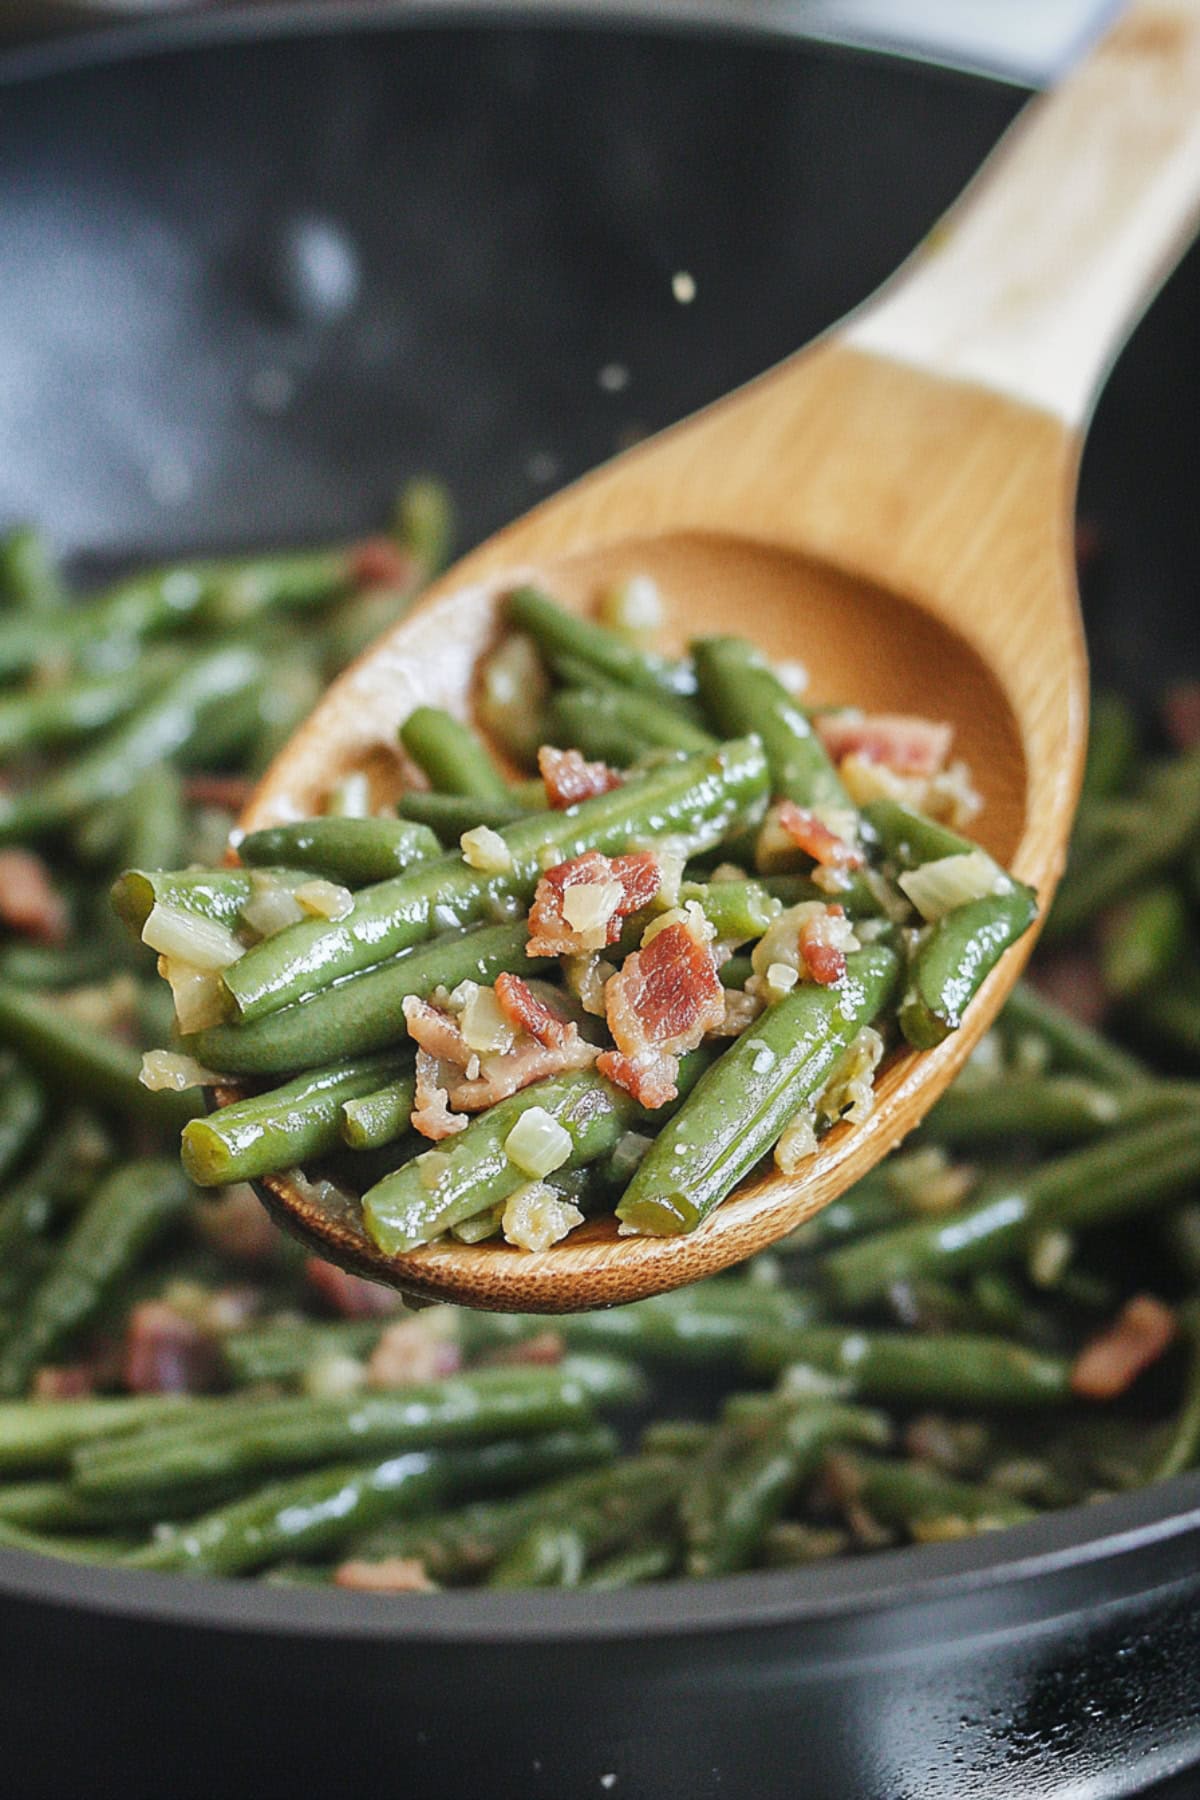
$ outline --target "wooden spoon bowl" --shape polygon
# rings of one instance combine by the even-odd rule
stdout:
[[[395,740],[399,723],[421,702],[469,716],[476,665],[500,634],[502,595],[530,579],[580,610],[613,580],[644,571],[660,583],[676,643],[704,631],[750,635],[773,659],[798,658],[811,672],[811,698],[949,719],[986,803],[975,834],[1049,903],[1064,860],[1086,738],[1086,667],[1074,579],[1073,504],[1083,420],[1115,347],[1186,240],[1200,196],[1200,0],[1138,4],[1055,96],[1033,103],[940,231],[936,244],[840,329],[734,395],[603,467],[489,540],[441,579],[415,610],[341,677],[273,765],[241,822],[246,830],[317,813],[331,785],[350,770],[367,770],[377,804],[394,802],[409,776]],[[875,1110],[864,1126],[833,1128],[801,1175],[760,1177],[744,1185],[695,1232],[678,1238],[619,1238],[613,1218],[590,1221],[544,1254],[445,1240],[390,1259],[370,1244],[356,1208],[320,1205],[284,1176],[262,1183],[270,1210],[327,1257],[415,1293],[490,1309],[563,1312],[634,1299],[713,1274],[771,1243],[837,1196],[918,1124],[993,1019],[1032,948],[1032,933],[1003,957],[958,1032],[932,1053],[897,1053],[879,1076]]]

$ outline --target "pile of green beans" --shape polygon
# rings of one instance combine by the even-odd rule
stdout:
[[[529,965],[503,887],[441,889],[449,842],[486,820],[524,856],[547,824],[541,795],[428,714],[409,723],[405,749],[437,786],[404,820],[331,816],[243,840],[240,868],[214,868],[244,778],[252,778],[323,682],[436,566],[441,501],[420,486],[404,507],[396,589],[360,592],[350,551],[205,562],[136,576],[85,602],[71,598],[38,536],[24,528],[0,542],[0,728],[6,843],[36,852],[70,919],[60,942],[0,924],[0,1547],[137,1569],[412,1593],[460,1586],[604,1588],[798,1563],[1005,1527],[1200,1465],[1200,814],[1194,752],[1147,752],[1128,708],[1100,697],[1075,854],[1034,969],[957,1084],[911,1141],[836,1203],[741,1271],[621,1309],[555,1318],[419,1310],[317,1263],[273,1229],[241,1182],[292,1163],[346,1187],[368,1166],[398,1243],[410,1213],[412,1065],[402,1041],[376,1024],[405,994]],[[627,790],[710,828],[737,828],[727,771],[696,779],[715,744],[760,732],[775,789],[845,803],[831,771],[742,647],[706,647],[688,664],[657,657],[528,593],[514,602],[514,622],[542,647],[546,720],[594,756],[623,744],[645,760]],[[128,866],[116,898],[136,935],[156,903],[235,926],[262,870],[291,892],[313,878],[408,896],[386,927],[406,940],[382,974],[345,933],[329,956],[338,980],[289,1023],[291,968],[277,953],[242,971],[242,1013],[200,1031],[192,1049],[215,1060],[237,1042],[258,1093],[207,1119],[193,1091],[152,1093],[138,1081],[139,1051],[166,1041],[161,986],[111,914],[106,891]],[[651,1127],[587,1072],[559,1079],[559,1115],[579,1137],[580,1163],[552,1177],[585,1208],[626,1192]],[[683,886],[725,938],[753,942],[781,906],[820,896],[804,869],[712,882],[711,848]],[[1079,1386],[1080,1356],[1137,1295],[1151,1295],[1175,1336],[1129,1389],[1105,1401]],[[776,1117],[734,1051],[685,1058],[679,1107],[641,1166],[674,1152],[695,1094]],[[870,823],[896,864],[931,853],[909,818],[880,807]],[[805,1040],[804,992],[757,1025],[784,1063]],[[443,1219],[470,1235],[474,1153],[440,1195]],[[1073,970],[1105,1017],[1103,1034],[1047,997]],[[861,954],[858,982],[888,989],[898,946],[885,930]],[[494,705],[488,717],[517,768],[528,768],[528,722]],[[906,983],[915,1033],[938,1028],[936,989]],[[878,917],[879,894],[856,878],[845,901],[852,918]],[[754,747],[733,754],[733,780],[756,787]],[[621,849],[632,822],[613,805],[603,843]],[[723,1144],[735,1181],[754,1145]],[[748,960],[735,955],[723,978],[743,986]]]

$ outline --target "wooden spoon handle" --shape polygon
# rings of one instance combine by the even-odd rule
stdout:
[[[971,381],[1034,405],[1073,426],[1083,422],[1114,356],[1194,230],[1200,213],[1200,0],[1137,0],[1058,90],[1030,104],[958,201],[894,278],[847,323],[840,335],[845,343],[952,378]]]

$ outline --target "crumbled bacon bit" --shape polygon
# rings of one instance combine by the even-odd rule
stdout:
[[[660,890],[662,869],[654,852],[644,851],[610,858],[594,850],[581,856],[550,868],[539,881],[529,916],[529,940],[526,948],[530,956],[575,955],[604,945],[585,942],[585,935],[568,926],[563,913],[563,897],[568,888],[584,884],[618,883],[622,893],[605,926],[605,943],[618,941],[623,920],[650,903]]]
[[[436,1380],[456,1372],[462,1364],[462,1354],[456,1337],[447,1334],[436,1315],[447,1309],[435,1310],[399,1320],[385,1329],[367,1364],[367,1385],[375,1389],[390,1389]]]
[[[341,1317],[361,1319],[388,1316],[402,1310],[403,1303],[400,1294],[393,1289],[368,1280],[316,1257],[309,1257],[304,1264],[305,1278],[311,1288]]]
[[[387,536],[376,536],[363,541],[352,549],[350,556],[350,569],[353,582],[359,587],[404,587],[412,584],[416,571],[416,563],[412,555]]]
[[[537,754],[538,767],[544,783],[551,809],[563,810],[586,799],[599,796],[621,785],[622,776],[602,761],[587,761],[577,749],[560,750],[549,745],[540,747]]]
[[[219,1354],[213,1339],[195,1322],[164,1300],[150,1300],[136,1305],[128,1316],[122,1349],[122,1379],[127,1390],[140,1394],[203,1392],[214,1385],[219,1368]]]
[[[337,1586],[358,1591],[384,1593],[428,1593],[437,1591],[437,1585],[430,1579],[422,1562],[414,1558],[389,1557],[375,1562],[359,1559],[347,1560],[335,1570],[334,1582]]]
[[[1112,1324],[1087,1344],[1074,1363],[1071,1375],[1072,1391],[1089,1400],[1108,1401],[1125,1393],[1138,1377],[1164,1354],[1176,1335],[1177,1325],[1173,1310],[1151,1295],[1138,1295],[1128,1301]]]
[[[806,968],[813,981],[822,985],[833,985],[845,976],[847,964],[844,949],[830,938],[829,922],[834,919],[845,919],[844,908],[836,904],[826,906],[824,916],[818,915],[806,920],[799,932],[799,948]]]
[[[217,808],[239,814],[247,804],[254,790],[255,782],[246,776],[195,771],[184,777],[183,789],[185,799],[192,804]]]
[[[561,1362],[566,1351],[565,1341],[560,1332],[547,1328],[520,1342],[499,1348],[482,1359],[488,1366],[554,1366]]]
[[[796,845],[819,864],[840,869],[857,869],[864,866],[864,857],[861,851],[833,833],[816,814],[789,801],[783,801],[775,811],[778,823]]]
[[[832,760],[837,764],[847,755],[858,755],[902,775],[930,777],[939,772],[945,765],[953,739],[953,726],[915,716],[882,714],[865,716],[836,712],[819,716],[814,722],[817,733]]]
[[[1162,702],[1163,721],[1172,746],[1179,752],[1186,752],[1200,743],[1200,682],[1189,681],[1174,684],[1168,689]]]
[[[466,1115],[451,1111],[448,1088],[437,1079],[444,1068],[438,1058],[423,1048],[417,1051],[415,1075],[416,1081],[411,1123],[414,1129],[431,1140],[439,1142],[465,1129],[468,1123]]]
[[[450,1062],[461,1068],[466,1068],[472,1054],[455,1019],[447,1012],[414,995],[405,996],[402,1006],[408,1033],[430,1057]]]
[[[724,996],[711,947],[681,922],[661,929],[643,949],[631,955],[606,987],[606,1016],[619,1056],[607,1051],[596,1063],[601,1073],[649,1106],[659,1106],[675,1096],[676,1056],[697,1046],[706,1032],[721,1027],[725,1014]]]
[[[27,849],[11,848],[0,852],[0,921],[11,928],[44,943],[62,943],[69,928],[69,913],[65,902],[53,883],[48,868],[39,856]]]
[[[86,1398],[95,1392],[96,1372],[92,1364],[78,1363],[67,1365],[45,1365],[37,1370],[32,1384],[32,1398],[39,1401],[53,1401]]]
[[[569,1025],[535,994],[521,977],[510,973],[501,973],[497,978],[494,987],[497,1002],[505,1016],[517,1029],[525,1031],[545,1048],[562,1048],[567,1036]]]

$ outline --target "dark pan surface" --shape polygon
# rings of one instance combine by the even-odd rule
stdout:
[[[36,514],[66,551],[101,566],[149,551],[312,537],[376,522],[403,476],[432,468],[461,496],[465,540],[475,539],[643,429],[666,424],[789,352],[870,290],[930,225],[1016,109],[1019,94],[922,68],[759,37],[418,22],[399,30],[345,27],[320,35],[178,47],[72,69],[14,83],[0,96],[0,517]],[[1200,1479],[1063,1516],[994,1539],[784,1575],[600,1597],[447,1597],[432,1604],[117,1577],[9,1556],[0,1559],[0,1753],[12,1793],[234,1794],[334,1792],[524,1797],[922,1796],[1126,1795],[1200,1757]],[[1148,698],[1167,674],[1197,670],[1195,493],[1200,265],[1194,256],[1175,278],[1113,378],[1087,458],[1084,505],[1106,540],[1090,623],[1101,672]],[[296,275],[297,242],[317,257],[326,312]],[[696,281],[690,306],[671,293],[680,270]]]

